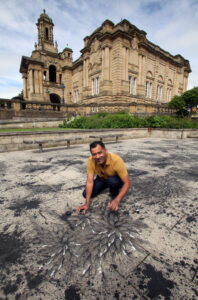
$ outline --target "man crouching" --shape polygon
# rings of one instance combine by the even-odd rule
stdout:
[[[86,200],[85,204],[77,207],[77,212],[83,211],[85,212],[89,209],[90,203],[90,198],[97,196],[100,192],[108,187],[113,200],[108,204],[109,209],[113,211],[118,211],[118,207],[121,200],[130,188],[130,181],[127,170],[123,161],[120,156],[108,152],[103,142],[99,141],[96,141],[90,144],[90,149],[91,155],[87,162],[87,177],[86,188],[83,192],[83,196],[87,199]],[[94,174],[98,175],[94,180]]]

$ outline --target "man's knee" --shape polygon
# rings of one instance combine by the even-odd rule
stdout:
[[[86,191],[85,188],[82,194],[85,199],[86,197]]]
[[[108,178],[108,186],[111,187],[120,187],[124,184],[123,183],[119,176],[117,174],[116,176],[112,176]]]

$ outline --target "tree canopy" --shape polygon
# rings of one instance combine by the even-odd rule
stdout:
[[[198,87],[194,87],[193,89],[187,91],[181,95],[182,99],[185,101],[186,105],[190,107],[197,106],[198,104]]]
[[[169,107],[174,108],[177,110],[177,114],[182,115],[187,115],[188,111],[187,110],[188,108],[192,109],[192,107],[194,107],[198,105],[198,87],[194,87],[194,88],[185,92],[180,96],[175,96],[168,104]]]

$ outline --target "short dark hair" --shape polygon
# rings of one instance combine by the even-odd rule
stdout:
[[[101,141],[95,141],[91,143],[90,146],[90,151],[91,153],[91,149],[97,147],[97,145],[100,145],[104,150],[105,148],[105,144]]]

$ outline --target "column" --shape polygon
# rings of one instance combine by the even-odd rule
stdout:
[[[144,56],[142,56],[142,82],[143,86],[145,82],[145,67],[146,57]]]
[[[34,73],[35,77],[34,75],[35,81],[34,80],[35,85],[35,93],[38,94],[39,92],[39,81],[38,74],[38,70],[34,70]]]
[[[86,85],[86,71],[85,73],[86,65],[86,60],[84,60],[83,63],[83,87],[87,86]]]
[[[109,47],[105,47],[105,51],[104,53],[105,59],[104,63],[105,61],[104,72],[104,78],[105,80],[109,80],[110,69],[109,66],[110,68],[109,53]]]
[[[123,80],[125,80],[126,72],[126,49],[127,48],[123,47],[123,77],[122,75]]]
[[[142,55],[139,55],[139,77],[138,75],[139,79],[139,83],[141,86],[142,80]]]
[[[104,79],[104,68],[105,68],[104,64],[105,54],[104,49],[102,49],[102,70],[101,81],[105,80]]]
[[[34,70],[31,69],[29,72],[29,76],[30,88],[30,93],[34,93]]]
[[[38,71],[39,83],[39,93],[42,94],[42,71],[40,70]]]
[[[125,47],[126,51],[125,66],[125,80],[128,81],[128,66],[129,54],[129,50],[130,49],[126,48]]]
[[[27,80],[26,76],[23,76],[23,88],[24,98],[27,98]]]
[[[86,62],[86,86],[88,86],[88,68],[89,60],[87,57]]]

